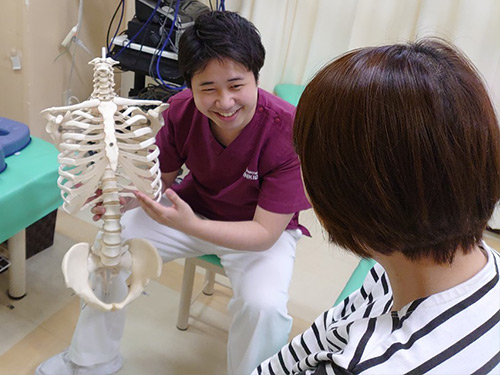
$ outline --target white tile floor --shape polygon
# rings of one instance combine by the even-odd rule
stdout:
[[[118,374],[224,374],[226,366],[226,343],[229,320],[226,310],[231,291],[219,286],[212,297],[201,296],[193,307],[189,330],[182,332],[175,328],[183,261],[165,264],[162,276],[148,285],[146,294],[130,305],[122,347],[125,364]],[[90,221],[88,212],[82,212],[76,218],[59,211],[54,245],[27,260],[27,296],[18,302],[9,300],[5,292],[8,287],[8,271],[0,275],[0,338],[0,375],[18,375],[31,374],[40,362],[68,346],[78,317],[79,301],[70,290],[65,288],[60,265],[64,253],[76,242],[92,242],[98,228]],[[294,319],[293,335],[300,333],[323,311],[331,306],[357,263],[357,259],[345,252],[328,245],[313,212],[310,210],[302,214],[301,220],[312,232],[313,238],[305,237],[299,241],[295,269],[290,292],[289,310]],[[199,275],[197,285],[201,284],[203,276]]]
[[[124,366],[117,374],[134,375],[180,374],[185,375],[218,375],[225,374],[227,329],[230,322],[225,308],[230,297],[230,290],[219,286],[212,297],[202,295],[193,306],[189,330],[180,332],[175,326],[183,268],[181,260],[164,265],[162,276],[148,285],[146,294],[130,305],[121,349],[125,360]],[[54,245],[27,260],[27,296],[19,301],[10,301],[6,295],[8,284],[8,271],[0,275],[0,375],[31,375],[38,364],[48,357],[61,351],[69,345],[79,311],[79,300],[70,290],[65,288],[60,265],[64,253],[76,242],[92,242],[98,228],[90,222],[88,213],[83,212],[76,218],[59,212]],[[357,259],[344,251],[329,246],[312,211],[307,211],[302,216],[302,221],[312,232],[314,238],[304,238],[299,241],[295,269],[290,292],[289,310],[294,319],[292,335],[300,333],[322,312],[331,306],[357,263]],[[500,237],[486,233],[485,238],[495,249],[500,249]],[[201,285],[203,277],[198,274],[196,282],[197,288]]]

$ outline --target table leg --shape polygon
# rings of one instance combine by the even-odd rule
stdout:
[[[10,265],[9,270],[9,287],[8,294],[11,299],[22,299],[26,294],[26,273],[25,269],[26,257],[26,241],[25,228],[8,240],[8,245]]]

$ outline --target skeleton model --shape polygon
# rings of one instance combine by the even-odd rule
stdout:
[[[62,269],[66,284],[89,304],[107,311],[120,309],[139,296],[150,279],[160,275],[162,262],[154,246],[144,239],[133,239],[123,242],[121,235],[121,197],[133,197],[132,190],[139,190],[158,200],[161,195],[161,183],[158,158],[159,151],[154,142],[156,133],[163,124],[161,113],[168,105],[159,101],[126,99],[117,96],[114,91],[114,76],[112,66],[118,62],[105,57],[104,48],[102,58],[94,58],[89,64],[94,64],[93,92],[88,100],[79,104],[45,109],[42,114],[48,122],[46,127],[60,151],[58,158],[60,165],[58,182],[64,202],[62,207],[71,214],[90,205],[101,204],[107,209],[103,216],[102,235],[96,239],[94,247],[87,243],[79,243],[70,248],[63,258]],[[124,269],[130,273],[128,296],[120,303],[105,303],[94,294],[88,277],[94,272],[104,280],[104,289],[110,277]],[[146,113],[137,106],[153,106]]]

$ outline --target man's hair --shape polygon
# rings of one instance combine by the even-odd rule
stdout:
[[[209,62],[214,59],[221,60],[225,58],[231,59],[253,72],[256,82],[258,79],[260,70],[264,63],[265,51],[258,31],[253,24],[236,13],[228,11],[211,11],[197,17],[193,26],[188,27],[180,38],[178,56],[179,69],[185,80],[187,86],[191,88],[191,80],[194,74],[204,69]]]
[[[324,67],[307,86],[298,104],[294,130],[295,147],[301,161],[305,186],[317,216],[328,233],[330,240],[364,257],[369,257],[373,251],[388,255],[396,251],[413,260],[429,258],[438,263],[452,262],[457,247],[467,253],[477,244],[500,196],[500,138],[498,124],[491,101],[478,73],[470,61],[452,45],[440,40],[424,39],[414,43],[362,48],[347,53]]]

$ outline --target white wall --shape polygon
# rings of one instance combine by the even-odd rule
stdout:
[[[48,107],[63,105],[63,93],[69,86],[73,94],[81,101],[86,100],[92,90],[92,68],[87,64],[90,59],[101,54],[101,47],[105,45],[106,30],[117,2],[108,0],[83,0],[83,14],[80,38],[90,50],[91,56],[82,49],[78,49],[75,56],[75,65],[70,85],[68,81],[73,57],[61,48],[60,44],[69,31],[77,22],[79,0],[2,0],[2,10],[0,14],[0,116],[25,123],[29,126],[32,135],[49,140],[45,130],[45,121],[38,115],[41,110]],[[22,65],[21,70],[12,70],[10,58],[11,50],[20,56]]]
[[[444,38],[454,43],[468,55],[485,77],[496,105],[500,112],[500,1],[496,0],[226,0],[226,8],[236,11],[254,23],[260,31],[267,54],[266,61],[261,76],[261,87],[271,91],[277,83],[306,84],[318,69],[335,57],[351,49],[371,45],[377,45],[412,40],[419,37],[431,35]]]

